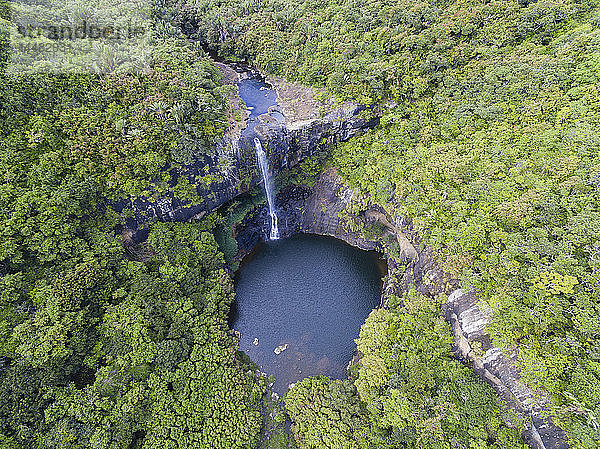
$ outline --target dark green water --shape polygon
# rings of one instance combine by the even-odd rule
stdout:
[[[300,235],[288,239],[262,244],[243,264],[236,276],[236,299],[230,318],[231,326],[241,334],[240,346],[263,371],[276,376],[275,391],[281,394],[286,392],[289,384],[313,375],[327,375],[333,378],[346,378],[346,367],[356,348],[354,340],[359,335],[360,327],[370,312],[379,305],[382,271],[381,261],[375,253],[358,250],[336,239],[310,235]],[[288,349],[276,355],[273,350],[281,344],[288,344]],[[258,346],[252,343],[258,337]]]

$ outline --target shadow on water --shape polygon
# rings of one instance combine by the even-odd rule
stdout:
[[[354,339],[359,336],[360,327],[372,309],[378,306],[381,292],[382,265],[378,253],[362,251],[333,238],[311,235],[300,235],[285,240],[260,244],[244,261],[236,274],[236,300],[232,307],[229,319],[232,327],[241,332],[240,346],[263,371],[276,377],[273,390],[282,396],[290,384],[312,375],[325,375],[335,378],[346,378],[346,368],[356,349]],[[277,355],[273,349],[286,344],[286,349]]]

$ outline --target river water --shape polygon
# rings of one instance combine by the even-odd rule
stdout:
[[[280,122],[284,122],[284,116],[278,111],[277,94],[270,85],[263,80],[257,72],[248,71],[245,78],[242,78],[238,83],[238,89],[240,98],[244,101],[249,112],[249,116],[246,129],[244,131],[244,135],[252,134],[255,126],[259,123],[259,115],[268,114]]]

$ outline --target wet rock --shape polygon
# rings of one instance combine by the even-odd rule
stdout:
[[[274,349],[274,353],[277,355],[278,355],[282,352],[286,350],[288,350],[287,349],[289,345],[287,344],[282,344],[280,345]]]

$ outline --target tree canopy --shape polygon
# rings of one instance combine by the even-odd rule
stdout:
[[[0,446],[8,448],[255,448],[259,440],[266,383],[239,359],[226,317],[234,297],[232,280],[214,236],[219,217],[214,213],[193,224],[148,223],[148,240],[134,244],[123,231],[132,198],[154,200],[168,193],[199,204],[198,187],[208,188],[218,181],[203,168],[218,160],[215,143],[227,129],[228,104],[220,70],[187,36],[223,57],[245,59],[270,74],[325,89],[324,94],[340,103],[350,101],[365,105],[381,117],[379,126],[333,148],[328,160],[359,195],[393,215],[409,218],[424,244],[434,247],[445,270],[474,292],[493,318],[488,330],[496,346],[516,353],[522,380],[550,397],[550,415],[567,432],[574,449],[600,446],[600,242],[600,8],[596,0],[398,0],[177,0],[152,3],[153,43],[144,70],[104,74],[50,73],[9,73],[10,51],[7,33],[0,30]],[[287,393],[284,404],[299,448],[520,448],[520,423],[470,369],[451,357],[451,336],[439,310],[441,300],[412,292],[391,300],[389,309],[373,311],[356,342],[363,357],[350,379],[306,378]],[[180,175],[192,162],[201,168],[195,180]],[[9,4],[0,0],[0,18],[9,18]],[[72,2],[83,15],[87,5]]]

